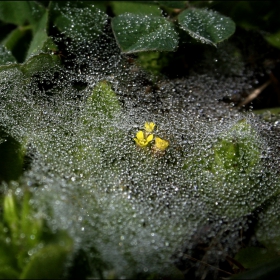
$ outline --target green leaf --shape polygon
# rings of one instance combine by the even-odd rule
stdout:
[[[269,260],[271,260],[277,257],[277,254],[264,248],[254,247],[248,247],[242,249],[236,254],[235,259],[242,264],[244,268],[248,268],[247,269],[256,267],[260,265]]]
[[[229,134],[221,135],[219,141],[218,145],[213,147],[214,153],[215,161],[211,167],[211,171],[215,174],[219,169],[228,170],[235,170],[231,173],[231,177],[234,171],[238,170],[239,174],[244,173],[250,173],[252,169],[260,160],[260,152],[257,141],[253,142],[255,137],[257,140],[257,133],[248,122],[244,119],[240,120],[227,132]],[[238,135],[243,136],[238,139]],[[223,176],[227,176],[224,173]],[[230,138],[228,136],[230,134]]]
[[[12,242],[16,242],[19,235],[19,230],[20,232],[19,225],[19,220],[18,211],[16,203],[14,196],[11,192],[8,192],[5,196],[4,198],[3,207],[4,214],[3,215],[4,220],[7,224],[11,232],[12,240]]]
[[[6,266],[1,266],[0,269],[0,279],[18,279],[19,277],[19,273],[12,268],[11,266],[5,265]]]
[[[215,45],[230,37],[235,31],[235,24],[230,18],[223,16],[217,12],[209,10],[203,9],[196,9],[188,9],[179,14],[178,21],[182,28],[183,29],[188,32],[190,36],[204,43]]]
[[[108,16],[94,5],[94,1],[86,2],[80,1],[70,2],[59,1],[50,3],[50,19],[58,29],[68,37],[72,39],[77,42],[81,41],[89,41],[93,40],[103,33],[103,29],[107,21]]]
[[[4,231],[4,225],[0,223],[0,279],[4,279],[7,278],[2,276],[6,274],[8,275],[16,273],[12,268],[16,268],[17,266],[16,256],[14,248],[11,248],[11,239],[10,242],[7,242],[7,237],[9,240],[9,235],[8,233]],[[18,278],[18,277],[19,276],[15,277]]]
[[[142,68],[155,75],[161,75],[161,72],[163,67],[168,65],[168,58],[166,57],[161,57],[161,54],[163,53],[155,52],[142,52],[138,54],[137,62],[141,65]]]
[[[87,105],[85,109],[84,114],[82,117],[83,125],[87,126],[87,130],[97,133],[103,132],[106,127],[106,122],[110,121],[116,114],[120,112],[121,108],[117,97],[114,91],[112,90],[110,85],[106,81],[102,81],[97,84],[93,90],[93,94],[89,97],[87,101]]]
[[[132,53],[136,52],[156,50],[157,51],[174,51],[178,44],[178,36],[171,23],[166,19],[162,17],[158,17],[143,15],[137,15],[128,13],[115,17],[112,21],[112,28],[117,42],[123,53]]]
[[[25,60],[26,54],[28,50],[30,42],[32,38],[32,31],[31,26],[27,26],[23,27],[19,27],[13,30],[2,42],[2,43],[7,49],[11,51],[13,55],[17,60],[18,62],[22,62]]]
[[[262,215],[259,217],[258,222],[255,233],[256,233],[257,240],[269,250],[279,255],[280,249],[280,233],[279,229],[280,211],[280,196],[279,192],[280,182],[278,177],[278,185],[276,189],[278,189],[278,194],[272,198],[269,205],[262,211]]]
[[[21,210],[20,223],[21,227],[21,231],[25,236],[25,247],[29,249],[28,250],[37,245],[40,241],[41,235],[42,235],[43,225],[43,221],[41,217],[36,217],[34,211],[31,207],[30,202],[31,195],[27,190],[24,194],[22,206]]]
[[[23,144],[20,143],[13,138],[7,135],[2,131],[0,131],[0,181],[2,181],[3,180],[7,182],[13,180],[17,180],[19,177],[23,172],[23,165],[25,152],[25,148]]]
[[[267,42],[271,45],[279,49],[280,49],[280,31],[277,32],[272,34],[265,35],[264,37]]]
[[[215,142],[211,143],[211,150],[206,153],[197,146],[193,152],[193,156],[186,155],[186,163],[184,167],[189,177],[189,184],[194,184],[198,186],[198,192],[201,196],[201,200],[210,208],[212,212],[220,216],[226,216],[232,218],[240,217],[248,214],[274,195],[279,191],[278,181],[274,179],[275,174],[268,173],[263,173],[263,164],[262,153],[263,149],[261,136],[255,128],[246,119],[242,119],[227,128],[217,136]],[[272,182],[270,185],[266,183],[267,181]],[[198,158],[195,154],[199,154]],[[266,188],[262,188],[265,184]]]
[[[0,22],[0,31],[1,29],[0,36],[0,42],[1,42],[7,37],[10,32],[16,28],[15,25],[7,23],[5,23],[1,21]]]
[[[112,118],[112,116],[120,110],[120,105],[117,97],[114,91],[112,90],[110,85],[105,81],[100,81],[95,87],[93,91],[93,94],[88,98],[87,102],[89,106],[89,108],[92,114],[96,114],[99,115],[99,111],[102,115]]]
[[[16,61],[14,57],[10,51],[4,46],[0,45],[0,65],[4,65],[10,63],[15,63]]]
[[[28,23],[29,23],[35,26],[38,21],[39,21],[46,10],[44,7],[35,1],[0,1],[0,19],[4,22],[22,26]]]
[[[67,258],[72,249],[72,245],[69,241],[62,245],[48,245],[40,250],[33,256],[31,258],[30,262],[26,266],[21,274],[20,279],[55,279],[62,278]]]
[[[179,9],[183,9],[186,5],[186,2],[188,1],[156,1],[159,5],[171,8]]]
[[[27,58],[34,54],[37,54],[44,46],[44,45],[48,38],[46,28],[47,27],[48,13],[46,12],[43,16],[39,22],[35,32],[27,53]]]
[[[152,15],[157,16],[161,16],[161,12],[160,8],[156,5],[152,5],[149,3],[144,3],[125,1],[112,1],[111,5],[113,11],[115,15],[118,15],[126,13],[141,14]]]
[[[0,1],[0,20],[5,21],[3,22],[11,23],[17,25],[22,25],[26,24],[29,20],[31,16],[31,10],[28,1]]]
[[[232,278],[233,279],[279,279],[280,271],[280,258],[277,258],[277,259],[263,263],[263,264],[253,269],[243,273],[237,275]]]
[[[257,110],[253,110],[253,113],[259,115],[260,115],[261,118],[266,121],[269,122],[274,123],[272,122],[279,121],[280,119],[280,108],[278,107],[276,108],[269,108]]]
[[[115,93],[111,88],[110,84],[105,81],[100,81],[95,87],[91,96],[88,97],[86,105],[81,115],[80,133],[79,134],[82,139],[77,147],[75,155],[77,167],[80,169],[80,163],[90,158],[91,166],[88,168],[83,170],[83,177],[92,176],[93,172],[98,172],[94,166],[101,164],[101,157],[102,153],[100,144],[94,143],[92,140],[93,135],[97,137],[102,137],[105,135],[111,140],[115,137],[119,142],[123,135],[119,130],[112,125],[112,120],[118,116],[121,111],[121,107],[118,99]]]
[[[104,1],[105,0],[101,1],[90,1],[94,6],[95,7],[97,8],[105,13],[106,13],[107,8],[109,1]]]
[[[20,246],[17,247],[17,264],[19,268],[23,269],[28,261],[29,260],[29,256],[28,252],[36,247],[43,240],[41,240],[43,228],[43,221],[41,217],[34,211],[30,204],[31,194],[27,189],[24,193],[23,200],[21,205],[21,209],[19,217],[19,223],[20,239],[19,237],[16,244]]]
[[[25,33],[31,30],[31,26],[25,26],[27,27],[23,27],[15,29],[2,41],[2,45],[3,43],[5,45],[7,49],[11,50],[15,47],[19,40],[23,37]]]
[[[276,107],[278,108],[269,108],[257,110],[253,110],[253,113],[256,114],[262,114],[268,112],[270,112],[272,114],[280,114],[280,107]]]
[[[44,52],[48,52],[48,54],[51,50],[53,52],[58,51],[58,49],[57,45],[53,42],[52,38],[48,37],[44,43],[41,51]]]
[[[30,24],[31,24],[34,31],[36,31],[38,26],[38,24],[41,20],[44,15],[47,11],[47,9],[41,5],[36,1],[27,1],[27,2],[29,6],[30,11],[31,9],[31,16],[28,20]]]
[[[21,71],[28,77],[29,77],[39,72],[45,71],[49,71],[53,68],[57,68],[60,63],[59,57],[55,55],[45,54],[41,53],[41,54],[34,56],[29,59],[23,64],[21,66]]]
[[[0,120],[0,124],[3,128],[4,132],[16,139],[22,144],[31,136],[33,129],[32,120],[38,116],[37,106],[33,103],[27,100],[25,95],[23,93],[26,86],[30,85],[30,79],[35,75],[41,77],[46,73],[50,75],[54,75],[54,72],[60,70],[60,57],[56,55],[46,54],[41,53],[32,57],[22,64],[12,64],[0,66],[0,71],[2,79],[0,85],[6,88],[5,94],[0,95],[0,103],[5,104],[4,108],[0,114],[7,117]],[[0,158],[0,162],[3,167],[3,174],[6,174],[3,180],[8,180],[12,175],[8,174],[14,174],[13,176],[17,176],[22,173],[18,171],[14,173],[13,169],[22,170],[19,164],[13,164],[11,169],[10,166],[5,160],[9,154],[7,154],[9,150],[6,147],[3,151],[4,157]],[[6,136],[2,136],[3,143],[0,145],[9,145],[4,141],[8,140]],[[11,147],[11,151],[13,151],[14,155],[17,150],[14,143]],[[18,158],[16,156],[12,156],[11,163]],[[18,178],[12,177],[13,181]],[[0,178],[2,175],[0,172]]]

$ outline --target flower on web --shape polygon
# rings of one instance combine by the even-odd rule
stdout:
[[[155,123],[151,122],[145,122],[144,129],[145,127],[145,131],[149,134],[152,133],[155,127]]]
[[[154,148],[159,151],[163,152],[164,151],[168,148],[169,144],[169,142],[165,140],[160,138],[161,137],[155,137],[155,143]]]
[[[144,126],[144,130],[141,130],[136,133],[136,138],[134,138],[134,140],[139,147],[144,148],[148,146],[152,149],[151,150],[152,154],[158,156],[162,156],[165,154],[165,150],[169,147],[169,141],[163,139],[157,136],[155,136],[151,133],[154,131],[156,124],[152,122],[145,122]],[[152,141],[152,145],[148,145],[151,143]]]
[[[138,131],[136,135],[136,138],[134,138],[135,141],[138,146],[142,147],[142,148],[147,146],[153,139],[153,134],[150,134],[150,135],[146,137],[145,133],[142,131]]]

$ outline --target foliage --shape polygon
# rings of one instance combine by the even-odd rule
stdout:
[[[179,14],[179,24],[182,28],[187,30],[192,37],[207,43],[215,44],[228,38],[234,31],[234,23],[229,19],[211,11],[197,9],[183,10],[187,7],[185,1],[178,1],[173,3],[164,1],[126,2],[119,1],[110,3],[104,2],[84,2],[80,1],[74,2],[50,2],[48,8],[44,7],[37,2],[17,2],[10,3],[0,2],[0,19],[5,23],[18,25],[18,28],[14,29],[3,39],[2,44],[9,50],[13,52],[17,59],[21,62],[32,54],[44,49],[49,40],[48,35],[51,26],[54,25],[64,34],[72,40],[84,40],[88,41],[92,40],[102,33],[107,20],[107,16],[102,10],[106,9],[106,5],[112,4],[112,9],[116,16],[112,20],[112,28],[116,39],[122,51],[127,53],[156,50],[157,51],[174,51],[177,47],[178,43],[178,36],[173,22],[177,18],[172,15],[170,19],[163,17],[160,7],[170,9],[178,8],[185,11]],[[19,50],[16,49],[23,38],[26,45]],[[190,32],[193,27],[189,27],[195,22],[198,30]],[[201,22],[197,26],[197,20]],[[222,23],[217,22],[224,19]],[[18,14],[22,15],[20,17],[16,16]],[[221,27],[217,28],[220,23]],[[200,29],[205,31],[198,31]]]
[[[261,173],[263,168],[260,160],[261,150],[261,144],[259,140],[259,136],[256,132],[246,120],[242,119],[232,126],[224,133],[218,137],[218,141],[212,147],[213,153],[209,155],[201,155],[202,158],[188,157],[184,166],[187,173],[193,174],[190,184],[200,185],[199,184],[207,185],[210,180],[210,187],[204,188],[200,190],[206,202],[213,205],[210,205],[213,212],[218,211],[220,215],[225,215],[231,217],[236,217],[248,214],[259,206],[271,196],[279,192],[279,185],[273,186],[270,189],[266,188],[264,192],[262,185],[267,179],[266,175]],[[196,175],[197,170],[202,168],[204,171],[198,178]],[[244,206],[244,196],[248,197]],[[220,204],[225,207],[216,208]],[[254,192],[253,196],[248,195],[252,192]],[[242,191],[239,189],[243,185]],[[242,182],[249,182],[245,184]]]
[[[66,232],[62,232],[52,233],[47,226],[43,215],[35,212],[30,202],[31,202],[31,194],[24,186],[21,201],[16,200],[15,196],[12,190],[18,184],[12,181],[9,186],[9,190],[3,198],[3,209],[2,222],[0,223],[1,235],[0,240],[1,244],[0,259],[1,266],[0,271],[0,279],[14,279],[18,278],[22,279],[59,278],[63,276],[65,264],[69,255],[73,249],[73,242]]]

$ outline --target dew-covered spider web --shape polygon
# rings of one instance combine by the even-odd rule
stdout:
[[[1,127],[24,146],[29,160],[20,182],[33,191],[33,203],[40,212],[48,213],[47,220],[53,230],[65,229],[74,240],[75,253],[82,251],[85,255],[93,277],[131,278],[136,275],[171,275],[175,278],[188,273],[201,279],[218,277],[220,265],[224,263],[227,257],[233,257],[241,246],[263,204],[279,191],[279,164],[277,126],[262,121],[252,114],[238,111],[230,105],[219,101],[224,95],[231,95],[249,89],[253,74],[238,60],[232,61],[232,66],[216,67],[210,54],[204,58],[205,68],[196,70],[186,78],[170,80],[162,79],[154,88],[151,77],[121,54],[113,39],[101,36],[91,44],[81,43],[76,47],[66,46],[67,56],[63,58],[63,65],[49,63],[50,54],[40,54],[41,59],[46,59],[44,70],[34,72],[31,66],[25,71],[11,64],[1,74],[0,97],[1,101],[0,118]],[[145,122],[155,123],[154,136],[168,141],[169,146],[160,153],[153,150],[154,140],[145,147],[138,146],[134,140],[138,131],[144,131]],[[278,228],[268,231],[267,222],[264,218],[260,227],[266,228],[265,233],[258,233],[267,239],[278,234]],[[231,45],[225,45],[217,55],[224,57]],[[278,205],[267,213],[272,218]],[[70,267],[73,259],[69,259]]]

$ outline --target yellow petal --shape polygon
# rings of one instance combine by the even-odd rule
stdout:
[[[141,145],[140,141],[136,138],[134,138],[134,142],[135,141],[137,145],[141,146]]]
[[[150,133],[154,130],[155,124],[156,123],[150,122],[146,122],[144,126],[145,127],[145,131],[149,133]]]
[[[152,141],[153,139],[153,134],[150,134],[147,138],[146,140],[148,143]]]
[[[158,137],[155,137],[155,147],[159,150],[163,151],[166,150],[169,145],[169,142],[165,140]]]
[[[152,134],[147,137],[146,139],[145,134],[143,131],[138,131],[136,135],[136,139],[135,137],[134,140],[138,146],[143,147],[147,146],[153,139],[153,135]]]
[[[146,139],[141,140],[134,138],[135,141],[137,145],[143,148],[144,147],[148,145],[148,143]]]
[[[145,139],[143,131],[138,131],[136,135],[136,138],[141,141],[142,140],[144,140]]]

